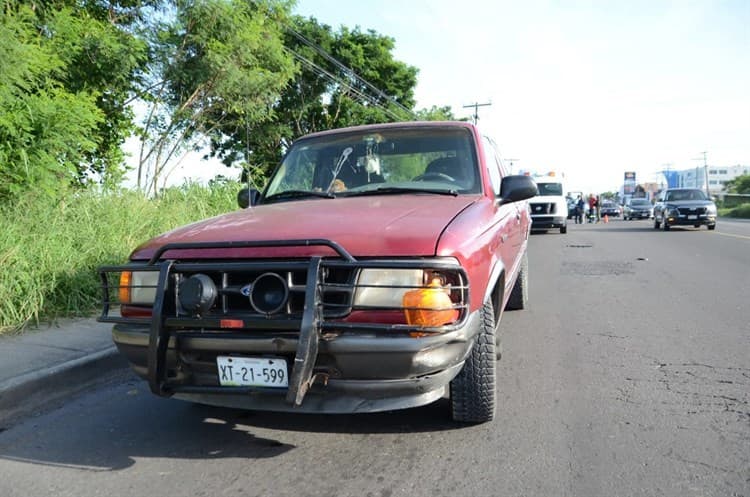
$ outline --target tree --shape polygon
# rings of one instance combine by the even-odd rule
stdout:
[[[93,177],[118,179],[123,170],[121,144],[132,129],[132,118],[125,101],[132,95],[133,82],[146,60],[146,46],[130,29],[138,19],[143,6],[156,1],[123,0],[116,2],[97,0],[57,0],[30,2],[7,0],[0,2],[0,63],[3,69],[0,79],[0,157],[4,173],[0,182],[0,196],[6,197],[31,188],[53,192],[68,184],[83,185]]]
[[[77,165],[85,160],[86,155],[94,151],[100,142],[94,130],[103,119],[102,113],[97,109],[94,94],[88,91],[70,92],[61,84],[66,70],[65,62],[58,55],[47,39],[38,37],[37,18],[31,6],[6,2],[0,16],[0,91],[0,201],[7,201],[32,188],[39,192],[53,193],[58,188],[76,179],[78,172]],[[72,15],[68,10],[56,14],[52,26],[72,21]]]
[[[371,30],[364,32],[359,29],[342,28],[337,32],[311,18],[294,17],[285,32],[285,45],[287,51],[295,60],[299,70],[273,106],[273,119],[261,122],[253,126],[225,126],[219,140],[212,142],[213,154],[228,166],[247,157],[255,173],[267,174],[279,160],[283,152],[295,138],[311,132],[353,125],[415,119],[413,91],[416,85],[417,69],[393,58],[395,40]]]
[[[731,180],[727,182],[726,187],[727,191],[731,193],[742,194],[750,194],[750,174],[743,174],[745,175],[738,176]]]
[[[425,121],[445,121],[458,120],[453,113],[449,105],[441,107],[433,106],[430,108],[417,111],[417,119]],[[465,121],[469,118],[464,118],[459,120]]]
[[[234,131],[272,120],[271,108],[295,71],[291,58],[283,49],[281,26],[288,14],[289,3],[277,0],[180,0],[172,17],[157,30],[151,42],[156,55],[147,87],[142,96],[148,107],[140,133],[141,147],[138,170],[138,185],[156,192],[159,180],[166,178],[184,152],[202,147],[206,138],[215,143],[223,143],[228,130]]]
[[[113,182],[118,182],[124,172],[124,158],[122,146],[126,138],[134,132],[133,112],[129,103],[140,86],[149,58],[148,46],[138,27],[149,28],[143,24],[161,8],[171,3],[158,0],[58,0],[50,3],[74,10],[76,16],[68,23],[56,25],[55,50],[64,60],[67,68],[64,81],[65,88],[72,92],[88,91],[95,95],[96,105],[103,117],[96,130],[98,141],[96,149],[86,155],[86,161],[79,165],[79,181],[84,182],[91,176]]]

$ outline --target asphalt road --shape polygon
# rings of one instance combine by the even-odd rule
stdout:
[[[530,243],[530,309],[504,314],[504,358],[498,365],[499,410],[495,422],[477,426],[457,426],[448,422],[446,400],[419,409],[374,415],[320,416],[244,412],[200,406],[152,397],[143,383],[126,374],[91,393],[0,433],[0,495],[5,497],[166,495],[319,496],[721,496],[750,497],[750,223],[721,221],[716,231],[674,228],[669,232],[654,231],[650,222],[614,220],[607,224],[570,226],[567,236],[554,232],[532,235]]]

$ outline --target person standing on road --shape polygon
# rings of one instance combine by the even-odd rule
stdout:
[[[588,198],[588,222],[591,223],[594,221],[595,215],[596,200],[594,195],[590,194]]]
[[[576,203],[575,218],[575,224],[583,224],[583,219],[585,208],[585,203],[581,195],[579,195]]]
[[[600,213],[600,208],[601,210],[600,203],[600,197],[597,195],[595,198],[595,205],[596,219],[596,223],[599,223],[601,218]]]

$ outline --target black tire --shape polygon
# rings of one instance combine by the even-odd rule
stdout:
[[[708,230],[715,230],[716,226],[715,224],[711,225],[707,225]]]
[[[665,232],[670,230],[670,227],[666,219],[663,219],[663,223],[662,228]]]
[[[527,253],[524,253],[520,265],[519,273],[511,291],[504,310],[521,310],[526,308],[528,301],[528,257]]]
[[[659,220],[655,217],[654,220],[654,229],[659,229],[661,224]]]
[[[563,225],[565,226],[560,227],[560,233],[562,234],[566,234],[567,232],[567,225]]]
[[[450,383],[450,406],[451,416],[454,421],[465,423],[481,423],[490,421],[494,418],[496,407],[496,357],[495,328],[493,307],[490,302],[485,302],[480,311],[480,330],[476,336],[474,344],[460,372]]]

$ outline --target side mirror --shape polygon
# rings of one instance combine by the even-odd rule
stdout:
[[[260,197],[260,193],[257,189],[251,188],[244,188],[238,192],[237,197],[237,201],[240,208],[244,209],[257,204]]]
[[[538,189],[536,184],[530,176],[520,175],[511,175],[503,178],[501,184],[501,189],[499,202],[502,204],[514,202],[531,198],[538,195]]]

